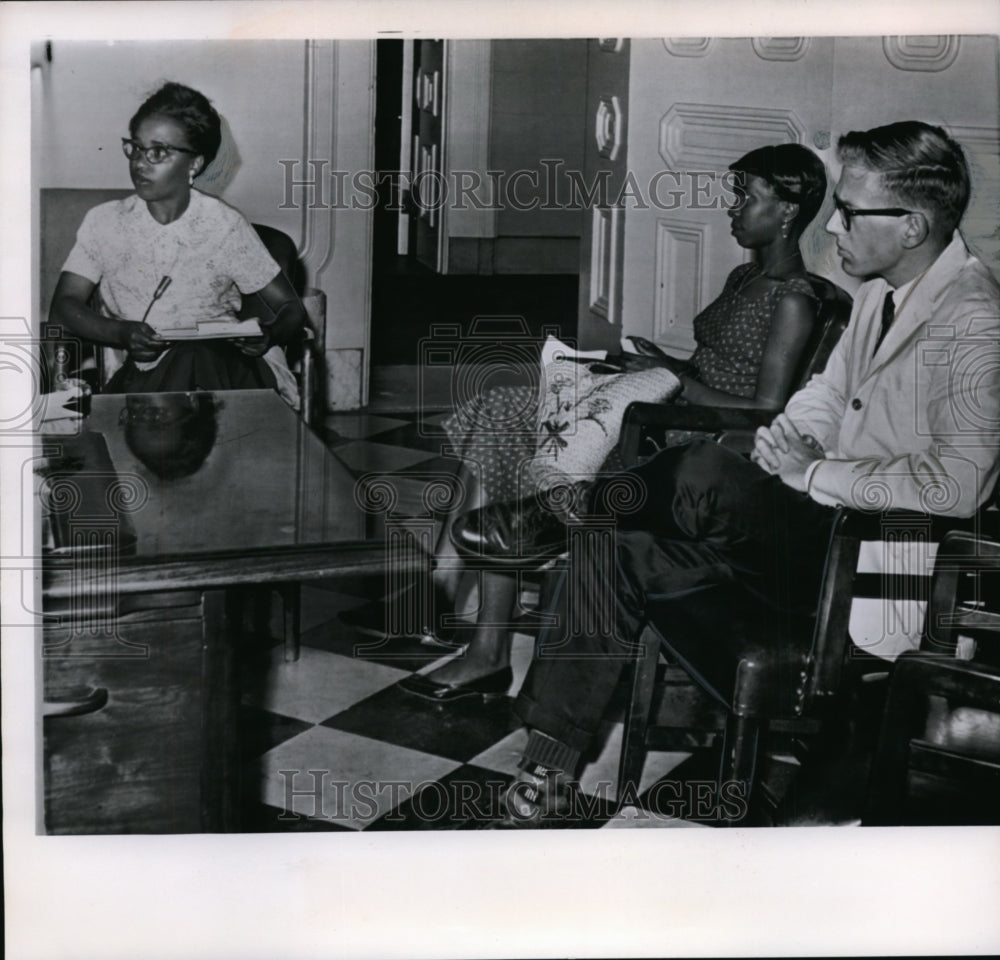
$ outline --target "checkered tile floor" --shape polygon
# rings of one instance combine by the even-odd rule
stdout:
[[[512,778],[525,733],[510,708],[531,661],[533,637],[515,633],[512,660],[514,680],[507,697],[484,705],[467,700],[445,707],[422,701],[400,690],[396,684],[413,671],[428,672],[443,662],[441,653],[412,640],[373,641],[339,622],[337,613],[382,595],[383,583],[312,582],[303,586],[302,654],[297,662],[285,663],[281,645],[263,646],[244,663],[241,739],[244,747],[244,829],[250,831],[476,829],[496,816],[499,795]],[[714,780],[715,760],[710,751],[649,754],[636,802],[616,811],[612,802],[623,726],[612,709],[601,743],[580,776],[584,813],[578,825],[591,828],[704,826],[694,813],[699,785]],[[415,415],[350,413],[330,416],[326,423],[330,448],[356,473],[388,471],[402,491],[397,510],[417,516],[423,510],[420,494],[428,474],[455,471],[456,461],[441,456],[446,437],[440,426],[445,414],[426,417],[419,424]],[[412,491],[407,489],[406,476],[413,475]]]

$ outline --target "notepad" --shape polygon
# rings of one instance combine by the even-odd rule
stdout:
[[[263,336],[262,330],[257,321],[253,319],[242,321],[229,320],[219,321],[200,321],[196,325],[188,327],[172,327],[168,329],[157,329],[157,333],[166,341],[246,338]]]

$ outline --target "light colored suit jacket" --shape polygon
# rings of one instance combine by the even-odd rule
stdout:
[[[911,289],[878,351],[872,356],[881,325],[882,302],[889,287],[882,278],[867,282],[858,290],[849,324],[824,369],[790,399],[785,412],[800,431],[818,439],[827,457],[809,474],[809,495],[818,502],[867,510],[904,509],[962,517],[971,515],[993,490],[1000,472],[1000,288],[988,270],[970,254],[957,231],[949,245]]]
[[[785,411],[801,432],[814,436],[823,446],[826,458],[808,474],[809,494],[821,503],[865,510],[906,509],[959,517],[972,515],[993,490],[1000,470],[1000,288],[985,267],[970,254],[959,234],[911,289],[878,352],[872,356],[881,326],[882,303],[889,286],[881,279],[865,283],[856,295],[851,321],[823,371],[790,399]],[[926,603],[915,596],[913,600],[855,600],[848,630],[856,645],[887,660],[919,644]],[[863,544],[858,570],[886,575],[929,575],[937,546],[918,542],[892,542]]]

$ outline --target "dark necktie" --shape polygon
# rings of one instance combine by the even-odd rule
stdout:
[[[893,291],[889,291],[885,297],[883,305],[881,323],[881,328],[873,353],[877,353],[878,349],[885,337],[894,319],[894,310]]]

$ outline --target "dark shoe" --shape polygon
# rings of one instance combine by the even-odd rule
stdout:
[[[440,704],[451,703],[464,698],[477,698],[485,703],[505,696],[513,681],[513,672],[509,666],[500,670],[464,684],[451,684],[441,683],[419,674],[414,674],[398,683],[398,687],[408,693],[426,700]]]
[[[475,635],[477,627],[473,624],[450,627],[442,626],[436,631],[424,632],[417,638],[422,646],[449,652],[454,652],[462,649],[470,643]]]
[[[489,825],[489,829],[544,829],[573,827],[581,822],[573,803],[577,788],[570,782],[568,775],[560,771],[535,766],[529,770],[522,769],[517,778],[507,789],[502,800],[503,815],[501,819]]]
[[[490,559],[498,565],[522,566],[535,562],[542,562],[567,550],[566,518],[549,509],[535,496],[521,500],[490,504],[459,516],[452,525],[449,533],[459,555]]]

